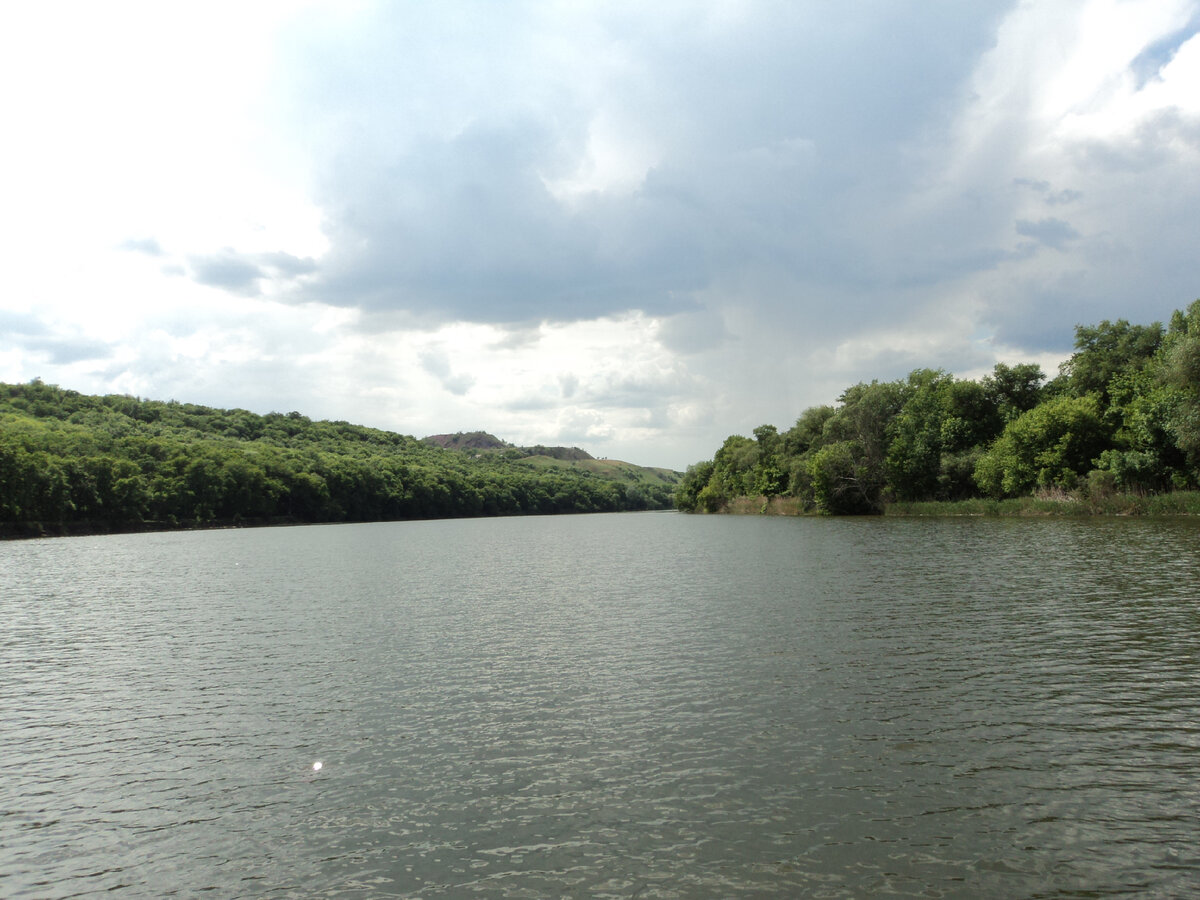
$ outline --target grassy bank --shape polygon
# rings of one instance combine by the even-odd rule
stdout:
[[[1155,495],[1115,493],[1097,497],[1085,497],[1066,493],[999,500],[976,499],[953,502],[922,502],[889,504],[885,509],[885,515],[896,516],[1007,516],[1030,517],[1103,515],[1122,516],[1165,516],[1200,515],[1200,491],[1180,491]]]
[[[1081,516],[1107,515],[1114,516],[1165,516],[1200,515],[1200,491],[1180,491],[1155,495],[1113,493],[1096,497],[1086,497],[1060,492],[1002,500],[974,499],[950,502],[895,502],[886,505],[883,514],[889,516],[925,517],[978,516],[1022,517]],[[806,509],[798,499],[778,496],[769,498],[761,497],[737,497],[722,508],[721,513],[739,515],[779,515],[784,516],[821,515],[814,509]]]

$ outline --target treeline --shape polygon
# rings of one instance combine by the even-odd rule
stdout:
[[[500,456],[485,457],[432,447],[411,437],[341,422],[313,421],[296,412],[263,414],[123,396],[89,396],[36,381],[25,384],[0,384],[0,534],[62,533],[95,530],[283,522],[353,522],[424,518],[608,511],[669,507],[670,489],[628,488],[585,472],[544,471]]]
[[[769,424],[755,429],[753,439],[735,434],[726,440],[713,459],[690,467],[676,492],[676,505],[686,511],[720,511],[739,498],[788,497],[801,510],[840,514],[877,513],[889,502],[1017,497],[1042,492],[1102,495],[1116,491],[1155,493],[1200,487],[1200,299],[1173,315],[1169,324],[1133,325],[1124,320],[1076,327],[1075,352],[1050,382],[1037,364],[999,365],[981,381],[959,380],[941,370],[919,369],[902,381],[859,383],[843,392],[836,405],[810,408],[784,433]]]

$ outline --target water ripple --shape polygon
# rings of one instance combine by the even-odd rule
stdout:
[[[1200,641],[1200,526],[1189,522],[732,519],[651,514],[76,538],[0,545],[0,704],[0,895],[7,897],[182,896],[265,897],[923,897],[1182,896],[1200,886]]]

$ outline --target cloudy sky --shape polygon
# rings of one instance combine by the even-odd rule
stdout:
[[[725,436],[769,422],[782,426],[859,380],[891,380],[925,365],[976,378],[998,362],[1040,362],[1050,375],[1071,347],[1075,323],[1162,320],[1200,295],[1200,0],[926,0],[666,2],[113,2],[5,4],[0,12],[0,381],[43,380],[73,389],[341,419],[416,435],[483,428],[515,443],[573,444],[605,456],[677,468],[711,456]]]

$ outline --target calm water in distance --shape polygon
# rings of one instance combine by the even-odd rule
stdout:
[[[666,513],[426,522],[73,538],[0,543],[0,897],[43,898],[132,896],[621,898],[814,897],[1177,897],[1200,892],[1200,522],[1182,520],[810,519],[704,517]]]

